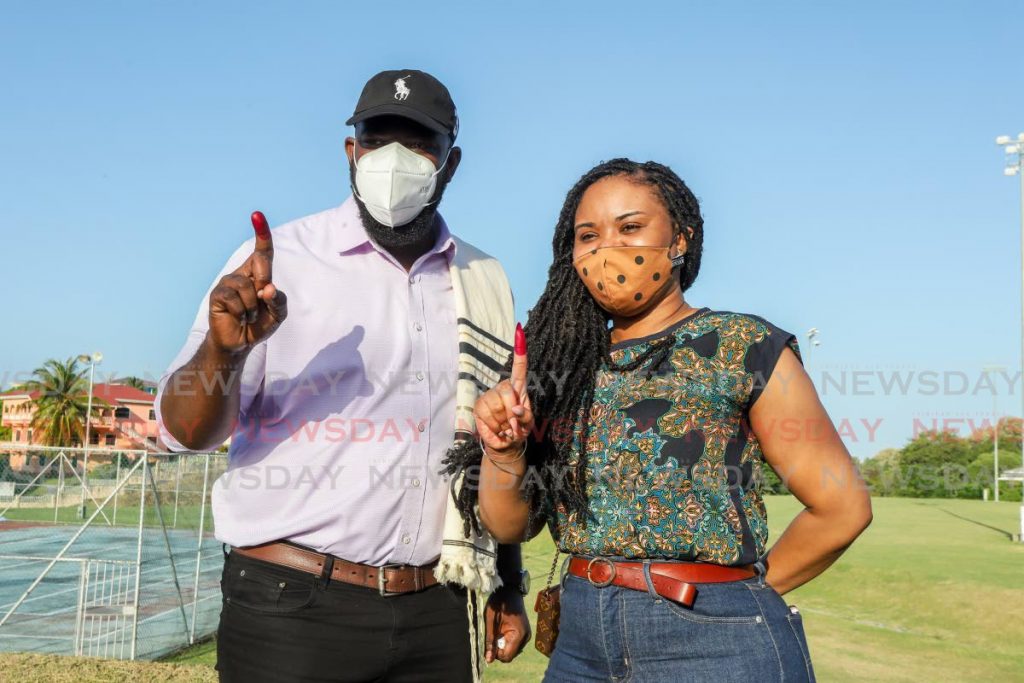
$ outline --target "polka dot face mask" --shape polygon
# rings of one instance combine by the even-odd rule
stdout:
[[[578,257],[574,262],[575,269],[589,291],[602,308],[612,314],[627,317],[635,314],[647,307],[655,294],[664,287],[671,276],[673,268],[681,258],[671,259],[670,247],[618,246],[592,249]]]

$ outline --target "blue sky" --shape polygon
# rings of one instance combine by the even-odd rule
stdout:
[[[1020,370],[1020,253],[1018,184],[1000,173],[1004,158],[993,137],[1024,131],[1024,61],[1015,2],[932,2],[787,3],[601,2],[473,3],[10,3],[0,24],[0,266],[6,291],[0,347],[0,383],[6,384],[49,358],[102,349],[106,357],[99,373],[159,375],[173,357],[211,280],[235,247],[252,233],[246,216],[258,207],[275,225],[338,204],[349,194],[343,155],[344,124],[367,77],[384,68],[425,68],[448,84],[460,109],[464,160],[442,208],[454,231],[504,260],[523,316],[544,286],[553,225],[567,189],[591,165],[617,155],[665,162],[681,174],[701,200],[706,223],[705,259],[690,303],[759,314],[801,336],[818,326],[823,344],[808,359],[817,382],[832,378],[823,400],[858,457],[905,442],[917,424],[969,427],[991,417],[992,392],[978,386],[980,368],[992,363]],[[999,411],[1020,414],[1020,397],[1003,378],[996,381]]]

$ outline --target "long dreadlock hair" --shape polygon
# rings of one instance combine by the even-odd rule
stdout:
[[[528,473],[521,493],[530,504],[532,529],[558,504],[584,525],[588,519],[586,442],[590,429],[590,414],[596,375],[603,365],[619,371],[634,370],[649,361],[652,369],[661,365],[673,347],[671,338],[650,345],[647,351],[627,364],[614,365],[609,358],[609,314],[597,304],[574,269],[575,215],[584,192],[598,180],[612,176],[625,176],[638,184],[650,186],[656,191],[671,217],[676,231],[689,228],[685,262],[679,269],[680,288],[685,292],[694,282],[700,269],[703,237],[703,221],[697,199],[681,178],[667,166],[651,161],[640,163],[622,157],[599,164],[581,177],[567,195],[556,225],[552,246],[553,256],[546,287],[524,325],[528,344],[528,389],[536,422],[527,444]],[[455,483],[458,475],[481,463],[482,451],[477,441],[460,441],[446,454],[445,469]],[[456,493],[457,506],[464,519],[466,531],[479,531],[475,510],[478,498],[477,486],[463,485]],[[511,371],[511,355],[505,369]]]

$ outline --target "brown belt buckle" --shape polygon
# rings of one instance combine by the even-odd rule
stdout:
[[[379,567],[378,570],[378,592],[381,597],[394,597],[403,593],[400,591],[391,591],[389,592],[386,586],[387,582],[387,579],[385,575],[387,569],[398,568],[404,566],[401,564],[387,564]]]
[[[587,563],[586,571],[587,579],[593,586],[601,588],[606,587],[612,584],[616,576],[616,571],[615,564],[606,558],[600,557],[594,557]],[[610,576],[606,581],[598,582],[592,578],[591,573],[594,563],[599,561],[608,564],[610,571]]]

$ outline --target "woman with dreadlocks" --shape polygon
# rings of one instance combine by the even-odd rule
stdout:
[[[482,396],[474,409],[481,442],[454,450],[448,466],[453,473],[479,463],[479,488],[461,487],[458,499],[469,525],[477,503],[481,521],[499,541],[514,544],[548,524],[560,550],[570,556],[562,586],[560,631],[544,681],[808,681],[813,673],[799,612],[780,597],[826,570],[871,521],[870,500],[856,470],[803,369],[794,336],[756,316],[693,307],[684,296],[700,270],[704,224],[696,198],[678,176],[664,165],[616,159],[593,168],[570,190],[556,226],[549,280],[523,332],[518,330],[510,378]],[[769,551],[766,513],[760,491],[762,467],[767,461],[804,507]]]

